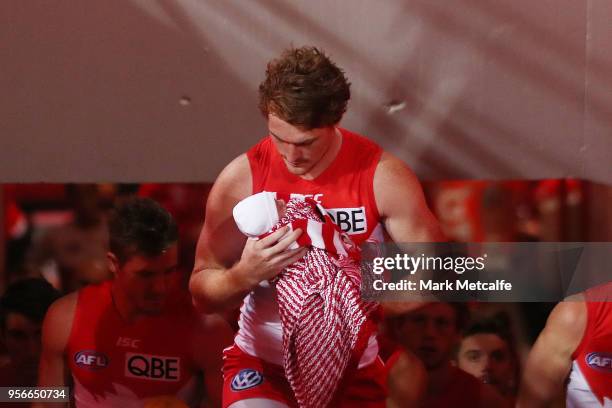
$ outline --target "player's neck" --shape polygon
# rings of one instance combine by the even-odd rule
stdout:
[[[452,379],[455,368],[449,363],[440,366],[436,368],[428,370],[428,395],[438,395],[445,390],[448,389],[449,384]]]
[[[343,139],[342,134],[338,128],[334,126],[334,135],[331,142],[329,147],[319,161],[307,172],[300,176],[302,178],[306,180],[312,180],[316,178],[324,172],[331,165],[338,155],[342,145]]]
[[[133,323],[137,319],[139,315],[136,311],[132,306],[126,296],[123,295],[120,290],[119,291],[114,283],[111,288],[111,297],[113,306],[123,321],[127,323]]]

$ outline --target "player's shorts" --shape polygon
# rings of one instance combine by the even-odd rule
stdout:
[[[291,388],[285,376],[283,367],[275,364],[268,363],[246,353],[237,346],[234,345],[224,351],[223,383],[223,408],[229,407],[232,403],[253,398],[261,398],[274,400],[285,404],[290,407],[297,407]],[[386,374],[382,361],[378,357],[374,363],[357,370],[353,378],[343,391],[337,407],[342,408],[356,407],[373,408],[384,408],[386,397]]]

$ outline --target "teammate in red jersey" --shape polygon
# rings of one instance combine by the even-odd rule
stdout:
[[[173,407],[200,406],[204,381],[208,403],[215,406],[219,404],[221,392],[221,349],[231,342],[231,337],[223,337],[223,326],[215,326],[215,330],[197,314],[186,291],[181,290],[181,277],[177,269],[177,226],[169,213],[151,199],[138,198],[130,200],[116,210],[109,223],[110,237],[109,265],[115,279],[98,285],[91,285],[60,299],[51,306],[43,325],[43,349],[39,371],[39,386],[56,386],[68,384],[65,374],[69,371],[74,385],[74,399],[77,407],[160,406]]]
[[[245,197],[263,191],[275,192],[285,196],[309,196],[330,211],[335,222],[358,244],[371,240],[383,240],[383,230],[396,242],[428,242],[441,240],[442,236],[437,223],[426,205],[420,184],[413,173],[404,163],[365,138],[338,126],[350,97],[349,84],[342,71],[319,49],[310,46],[288,50],[268,64],[266,78],[259,87],[260,109],[268,123],[269,135],[246,153],[233,160],[220,174],[208,198],[205,222],[197,248],[195,268],[189,285],[197,306],[208,311],[228,310],[242,305],[238,333],[233,347],[227,351],[224,369],[224,407],[286,407],[294,404],[282,367],[281,339],[282,335],[274,286],[267,283],[284,268],[302,257],[307,248],[287,249],[302,232],[298,230],[288,234],[282,229],[258,241],[245,239],[232,220],[232,208]],[[384,397],[382,365],[377,356],[378,348],[376,339],[372,338],[360,359],[356,376],[346,389],[344,404],[350,406],[384,406]]]
[[[612,407],[612,281],[586,291],[558,304],[550,314],[545,328],[538,338],[528,358],[519,395],[518,407],[545,407],[562,395],[564,386],[569,375],[566,393],[566,406],[570,408]]]

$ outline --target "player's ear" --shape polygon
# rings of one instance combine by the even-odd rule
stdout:
[[[107,252],[107,258],[109,270],[110,270],[114,277],[118,277],[117,276],[119,269],[119,261],[115,254],[111,252]]]

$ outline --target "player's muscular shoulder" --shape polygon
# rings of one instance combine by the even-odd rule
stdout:
[[[59,352],[63,352],[68,342],[77,305],[78,296],[78,292],[74,292],[59,299],[52,304],[47,312],[43,326],[43,337],[44,345],[49,349]]]
[[[238,202],[252,193],[252,178],[248,157],[244,154],[235,159],[225,167],[217,179],[208,197],[205,219],[200,241],[197,248],[196,269],[208,266],[230,266],[238,257],[244,244],[244,238],[236,228],[232,215],[232,209]]]
[[[427,208],[420,183],[411,169],[401,160],[387,152],[383,152],[374,175],[373,188],[378,211],[387,225],[389,221],[404,223],[410,229],[423,229],[431,232],[437,229],[433,217]],[[414,235],[412,230],[409,234]]]
[[[225,167],[220,174],[214,186],[218,195],[222,195],[226,198],[236,200],[236,202],[251,194],[252,190],[252,175],[249,161],[246,154],[242,154],[236,158]]]
[[[381,214],[385,216],[398,202],[407,197],[414,191],[420,192],[420,185],[411,169],[402,161],[388,152],[383,152],[374,175],[374,192],[377,205]]]
[[[404,162],[387,152],[383,152],[375,172],[373,190],[378,211],[383,221],[387,232],[395,242],[429,242],[442,241],[444,237],[435,218],[428,208],[425,199],[420,183],[413,172]]]
[[[580,342],[586,327],[587,321],[587,308],[582,295],[574,295],[561,302],[554,308],[549,317],[547,324],[548,332],[557,339],[562,341],[568,351],[573,352]]]
[[[251,194],[252,190],[252,182],[251,171],[247,157],[244,153],[226,166],[218,177],[209,195],[206,208],[205,228],[209,233],[213,233],[220,226],[226,224],[228,219],[231,218],[232,209],[236,203]]]

